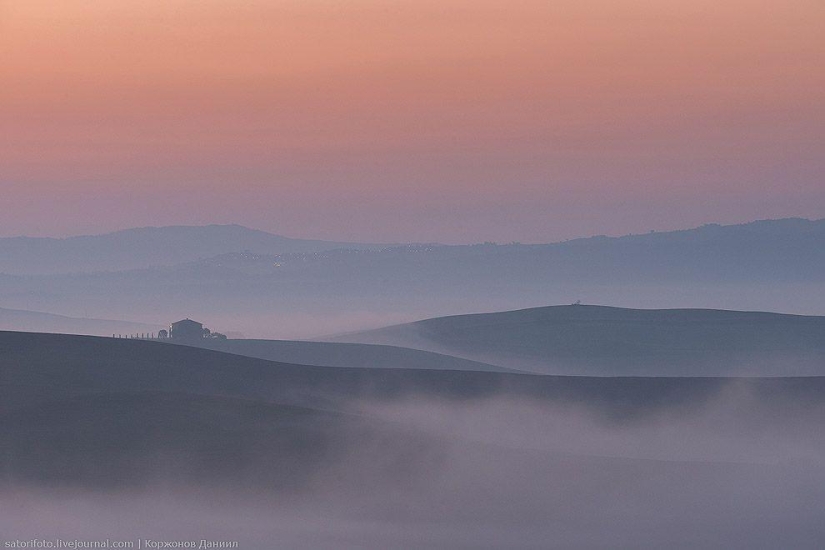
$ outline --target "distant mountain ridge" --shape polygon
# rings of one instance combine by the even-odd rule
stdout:
[[[728,224],[710,223],[688,229],[665,231],[653,231],[646,233],[632,234],[616,237],[599,236],[569,240],[564,242],[586,241],[592,238],[609,239],[613,238],[625,240],[638,238],[653,240],[660,240],[664,238],[678,238],[686,240],[695,239],[715,238],[722,234],[748,234],[755,235],[778,234],[816,233],[825,230],[825,218],[812,220],[805,218],[780,218],[759,220],[738,224]]]
[[[237,225],[173,226],[133,228],[100,235],[89,235],[61,238],[39,237],[0,237],[0,273],[15,275],[77,273],[104,271],[123,271],[153,267],[170,267],[195,262],[236,262],[256,257],[269,263],[270,257],[350,251],[387,251],[388,255],[397,256],[409,253],[423,254],[438,259],[475,257],[493,253],[510,257],[528,254],[563,265],[562,271],[608,265],[617,261],[616,253],[645,267],[652,254],[660,264],[664,257],[674,262],[672,269],[684,268],[684,259],[696,259],[697,253],[723,259],[733,253],[740,259],[752,261],[747,252],[771,252],[770,260],[798,260],[796,254],[805,253],[809,261],[825,264],[825,220],[788,219],[763,220],[733,225],[708,224],[691,229],[610,237],[602,235],[541,244],[475,244],[459,245],[360,243],[291,238]]]
[[[172,265],[227,253],[249,251],[272,254],[303,252],[307,253],[340,248],[360,249],[378,247],[383,245],[289,238],[233,224],[224,225],[147,227],[123,230],[106,234],[56,238],[10,237],[0,239],[0,272],[11,274],[45,274],[129,270],[155,266]]]
[[[241,332],[251,337],[273,339],[301,339],[411,320],[480,310],[503,311],[550,303],[586,302],[662,308],[701,307],[825,314],[825,220],[788,219],[729,226],[709,225],[690,230],[619,237],[597,237],[550,244],[402,245],[362,245],[343,243],[296,242],[235,226],[148,229],[88,239],[40,242],[30,249],[17,242],[9,254],[10,240],[0,240],[0,304],[9,308],[59,312],[74,316],[116,319],[128,312],[131,318],[169,321],[191,315],[219,330]]]
[[[679,280],[715,281],[768,280],[796,281],[825,280],[825,220],[784,219],[759,221],[738,225],[705,225],[695,229],[614,237],[598,236],[545,244],[503,244],[437,245],[415,244],[356,249],[333,249],[311,253],[253,254],[230,253],[202,259],[192,264],[176,266],[184,270],[221,268],[253,273],[280,272],[298,269],[315,277],[322,276],[325,268],[344,275],[359,270],[362,276],[390,278],[437,276],[443,281],[458,277],[468,282],[485,277],[507,277],[514,281],[646,281]]]

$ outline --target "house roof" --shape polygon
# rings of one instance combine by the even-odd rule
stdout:
[[[188,326],[192,326],[203,327],[202,323],[197,322],[190,319],[185,319],[172,323],[171,327]]]

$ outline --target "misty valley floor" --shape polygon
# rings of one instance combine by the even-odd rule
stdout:
[[[0,332],[0,540],[61,537],[67,539],[235,540],[241,548],[376,548],[820,548],[825,542],[821,508],[825,493],[825,379],[817,377],[725,378],[585,377],[543,376],[496,371],[357,368],[296,365],[156,342]]]

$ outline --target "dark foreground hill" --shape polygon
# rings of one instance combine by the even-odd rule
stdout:
[[[512,373],[429,369],[324,367],[274,362],[198,348],[145,341],[68,335],[0,332],[0,366],[3,384],[0,388],[0,412],[4,413],[57,400],[74,399],[82,396],[144,392],[251,399],[271,403],[329,410],[349,410],[349,404],[359,401],[395,401],[406,398],[473,399],[502,395],[564,403],[580,403],[611,418],[629,417],[662,409],[700,405],[713,398],[731,380],[719,377],[628,377],[624,378],[551,376]],[[749,388],[757,393],[763,390],[775,393],[774,401],[786,399],[801,406],[811,399],[818,400],[825,385],[825,377],[783,377],[762,379],[747,379]]]
[[[274,362],[190,347],[135,340],[5,332],[0,333],[0,414],[3,420],[7,468],[29,467],[51,457],[58,464],[60,456],[106,440],[105,447],[116,452],[136,447],[146,452],[177,453],[176,445],[203,434],[234,441],[238,458],[276,434],[292,433],[292,441],[304,440],[306,453],[321,452],[323,444],[310,444],[314,435],[340,433],[342,427],[364,423],[363,407],[427,401],[465,404],[501,399],[559,407],[577,407],[608,423],[632,422],[643,418],[699,411],[733,388],[751,397],[737,409],[755,422],[802,414],[817,416],[825,412],[825,378],[775,378],[732,381],[724,378],[626,378],[543,376],[494,372],[424,369],[323,367]],[[34,462],[10,459],[11,447],[42,457]],[[115,465],[140,467],[146,461],[110,461],[100,473]],[[72,477],[78,472],[59,470],[48,475]],[[283,430],[282,419],[289,419],[289,429]],[[283,450],[287,455],[295,450],[287,446]]]
[[[515,548],[580,547],[674,548],[775,547],[814,548],[823,535],[818,505],[825,496],[825,377],[740,379],[710,378],[570,377],[491,372],[305,366],[274,362],[190,347],[135,340],[0,332],[0,531],[14,537],[149,538],[156,540],[237,540],[240,547],[265,550],[275,543],[290,548]]]
[[[545,307],[505,312],[442,317],[370,331],[343,335],[330,340],[393,345],[432,351],[505,366],[545,373],[603,376],[793,376],[825,375],[825,317],[698,309],[643,310],[583,305]]]

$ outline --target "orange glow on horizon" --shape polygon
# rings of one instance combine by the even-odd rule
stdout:
[[[503,1],[251,0],[117,0],[1,0],[0,5],[0,156],[3,160],[0,184],[18,199],[36,187],[45,190],[72,187],[116,194],[123,186],[140,185],[149,192],[169,186],[209,191],[218,197],[227,180],[260,198],[301,188],[307,193],[381,193],[406,197],[414,189],[456,198],[470,190],[495,196],[506,182],[515,201],[586,189],[642,197],[653,191],[675,198],[688,186],[710,192],[730,186],[743,194],[765,187],[747,174],[725,179],[730,164],[782,154],[804,159],[822,153],[815,143],[825,122],[825,5],[818,1],[677,0]],[[720,177],[691,180],[696,161],[704,162]]]

